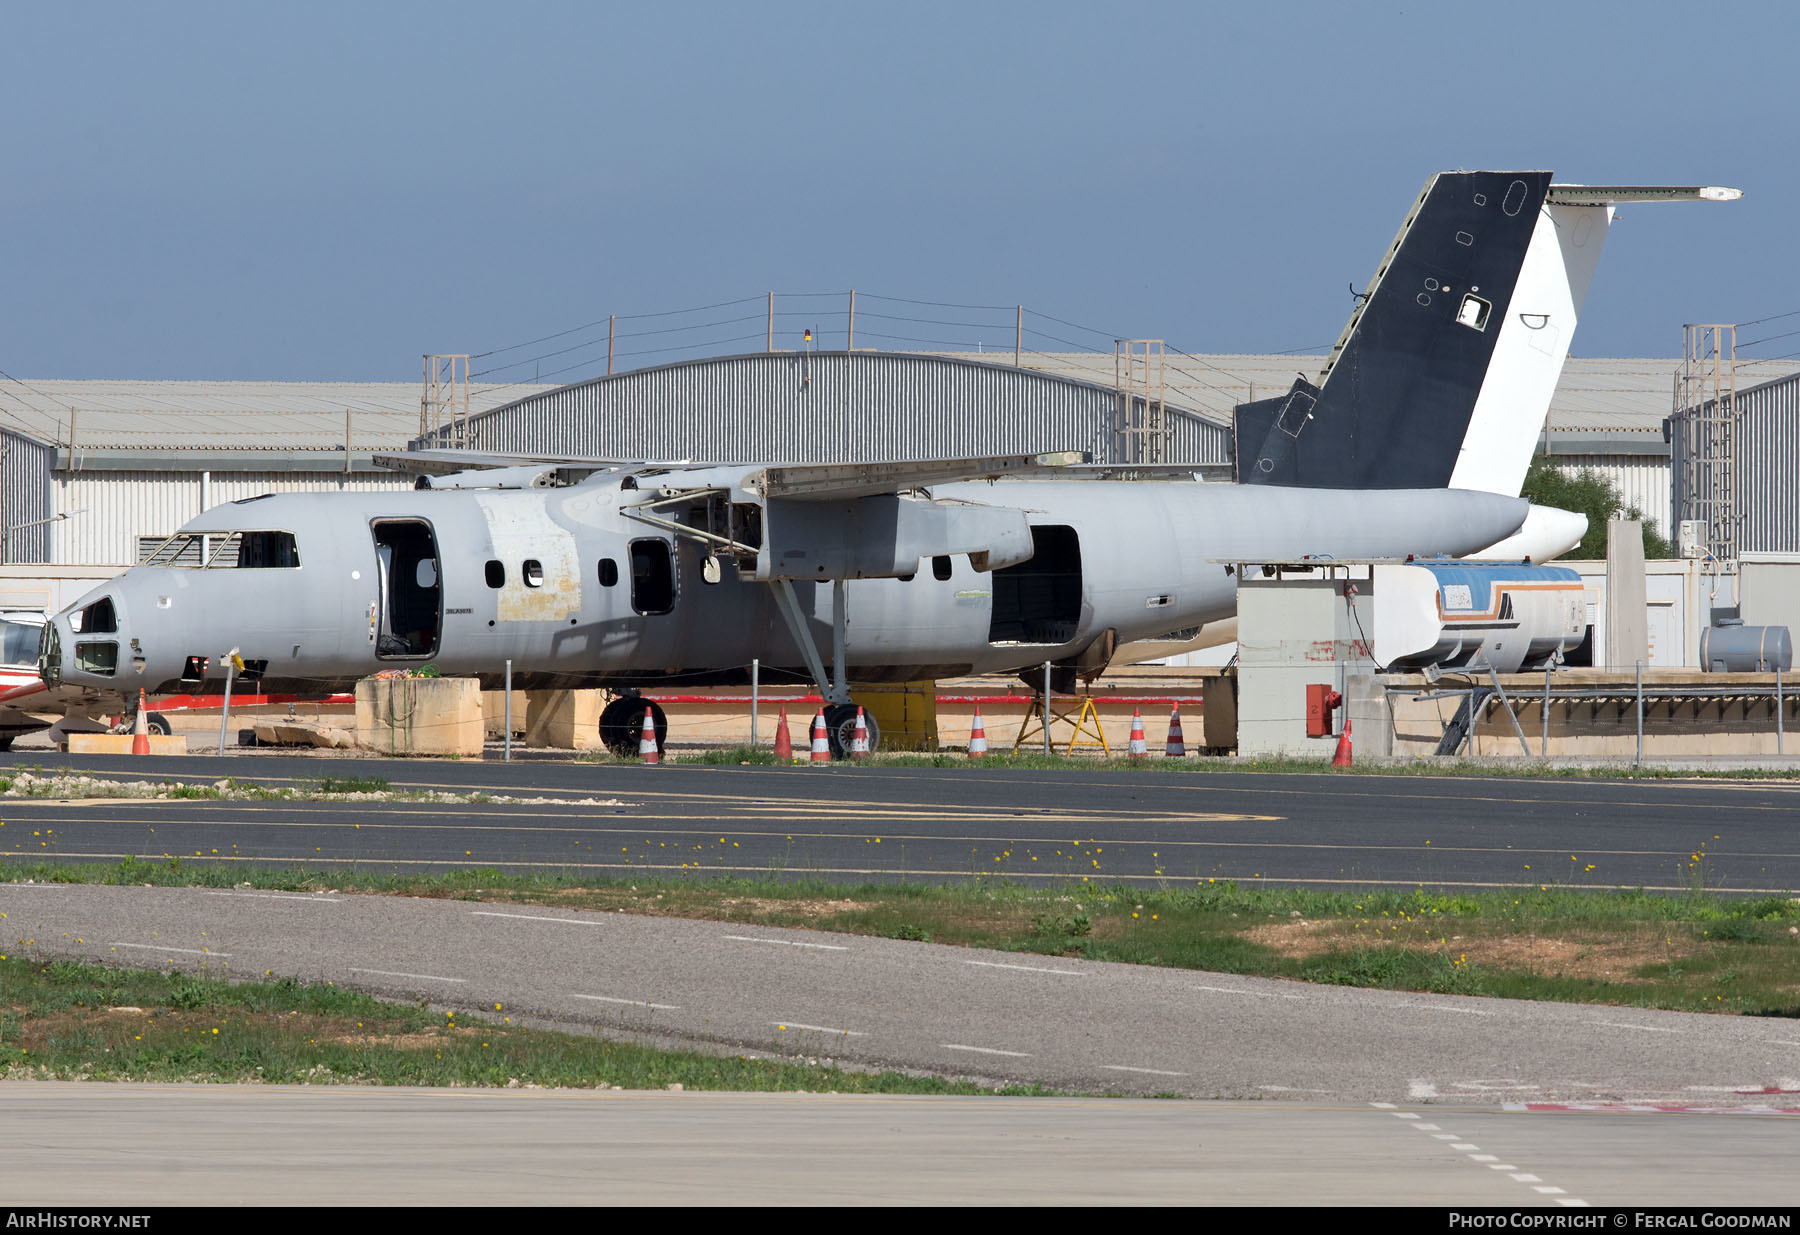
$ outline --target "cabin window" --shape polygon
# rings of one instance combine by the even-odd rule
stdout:
[[[948,581],[952,576],[952,561],[949,555],[937,555],[932,558],[932,569],[934,578],[939,581]]]
[[[522,578],[525,585],[532,588],[540,588],[543,584],[543,568],[541,562],[536,559],[526,559],[522,565]]]
[[[488,560],[485,564],[485,578],[487,586],[493,589],[499,589],[505,587],[506,573],[504,565],[500,560]]]
[[[598,567],[599,582],[601,586],[610,588],[617,584],[619,577],[617,562],[611,558],[605,558],[600,560]]]
[[[671,611],[674,599],[673,559],[669,543],[660,539],[645,539],[632,542],[630,548],[632,602],[634,610],[643,615],[663,614]]]

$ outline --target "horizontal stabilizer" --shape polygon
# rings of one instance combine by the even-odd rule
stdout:
[[[1553,205],[1594,206],[1649,202],[1723,201],[1737,200],[1743,196],[1740,189],[1717,186],[1594,186],[1563,184],[1551,184],[1545,201]]]

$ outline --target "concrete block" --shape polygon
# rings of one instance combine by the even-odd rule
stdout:
[[[481,693],[484,724],[487,737],[491,739],[503,739],[506,720],[506,690],[486,690]],[[525,732],[528,692],[515,689],[512,693],[511,722],[515,735]]]
[[[130,754],[134,739],[134,734],[82,733],[67,733],[66,751],[72,754],[79,753]],[[149,735],[150,751],[151,755],[184,755],[188,753],[186,736],[181,734],[165,735]]]
[[[929,680],[876,685],[851,685],[853,701],[865,709],[866,714],[874,717],[879,731],[879,746],[882,751],[936,751],[938,747],[936,682]]]
[[[484,730],[479,681],[472,678],[368,678],[356,683],[356,746],[389,755],[479,756],[483,750]]]
[[[526,707],[524,715],[525,742],[526,746],[580,750],[595,749],[601,745],[598,727],[603,692],[597,689],[565,689],[526,692]]]
[[[339,727],[316,722],[270,717],[258,718],[252,726],[258,746],[306,746],[322,748],[348,748],[355,745],[354,734]]]

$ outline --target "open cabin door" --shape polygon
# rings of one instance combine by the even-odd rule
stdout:
[[[378,609],[376,625],[376,655],[385,659],[412,659],[430,657],[438,651],[442,622],[442,593],[441,570],[433,528],[427,521],[414,519],[382,519],[370,524],[378,563]]]

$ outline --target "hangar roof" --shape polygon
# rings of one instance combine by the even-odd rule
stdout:
[[[400,449],[418,433],[420,390],[418,382],[251,382],[34,379],[0,385],[0,424],[67,449],[72,437],[80,453],[257,452],[343,452],[347,417],[352,453]],[[1611,439],[1621,447],[1661,448],[1661,421],[1668,414],[1678,360],[1670,358],[1572,358],[1568,359],[1550,411],[1550,431],[1556,440]],[[1297,375],[1315,376],[1324,357],[1307,355],[1193,355],[1171,351],[1165,359],[1168,403],[1216,416],[1228,416],[1233,405],[1285,389]],[[1028,353],[1023,368],[1105,385],[1114,383],[1114,365],[1111,353]],[[552,384],[473,385],[469,404],[472,415],[558,388]],[[1742,387],[1800,371],[1800,362],[1753,362],[1739,370]],[[1011,361],[1010,353],[932,353],[993,364]]]

